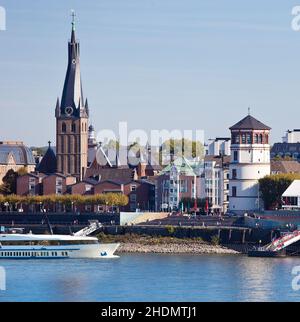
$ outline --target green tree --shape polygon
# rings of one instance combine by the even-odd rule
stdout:
[[[17,186],[17,178],[28,173],[26,167],[22,167],[24,168],[21,168],[16,172],[13,170],[12,169],[7,172],[3,179],[3,183],[0,187],[0,193],[4,195],[16,194]]]
[[[194,158],[199,157],[197,158],[203,159],[204,155],[204,147],[202,143],[201,142],[193,141],[186,139],[177,140],[175,139],[172,139],[165,141],[160,148],[160,157],[162,160],[162,155],[169,152],[174,155],[180,157],[180,156],[184,156],[188,158]]]
[[[0,192],[4,194],[5,195],[16,194],[16,185],[18,174],[18,173],[13,170],[9,170],[6,174],[3,179],[3,183],[0,189]]]
[[[269,210],[272,209],[278,209],[282,207],[282,195],[294,180],[300,179],[300,174],[295,174],[289,173],[291,174],[282,174],[270,175],[263,178],[259,180],[260,190],[262,198],[264,202],[265,209]]]

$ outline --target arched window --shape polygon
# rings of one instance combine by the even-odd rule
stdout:
[[[72,132],[75,133],[76,131],[76,124],[74,123],[72,123]]]
[[[263,142],[263,136],[261,133],[259,136],[259,144],[262,144]]]
[[[65,133],[66,133],[66,124],[64,123],[62,123],[62,132]]]
[[[247,133],[246,136],[247,144],[252,144],[252,137],[250,133]]]
[[[233,144],[239,144],[240,142],[240,138],[239,134],[235,133],[233,133],[232,136],[232,140]]]
[[[258,134],[255,134],[255,141],[254,139],[255,144],[258,144],[258,138],[259,138]]]
[[[265,136],[265,144],[268,144],[269,142],[269,136],[267,133]]]
[[[246,144],[246,134],[242,134],[242,144]]]

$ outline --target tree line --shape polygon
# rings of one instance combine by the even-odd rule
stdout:
[[[42,207],[41,208],[54,206],[59,204],[65,206],[73,207],[80,206],[97,206],[120,207],[125,207],[128,203],[128,197],[122,194],[114,193],[109,193],[107,194],[100,194],[84,196],[80,195],[54,195],[34,196],[0,195],[0,205],[10,209],[12,209],[12,207],[16,207],[26,205],[31,206],[38,205]]]

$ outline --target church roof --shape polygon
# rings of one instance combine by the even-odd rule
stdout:
[[[66,76],[62,95],[61,102],[57,102],[56,112],[57,116],[63,115],[76,117],[81,116],[88,116],[88,104],[87,100],[84,100],[82,88],[81,74],[80,67],[80,43],[76,40],[75,29],[75,21],[73,20],[72,24],[72,28],[71,39],[68,44],[68,64]]]
[[[50,145],[46,153],[41,161],[37,167],[36,171],[46,174],[52,174],[56,173],[57,169],[57,162],[56,155],[53,149],[52,149]]]
[[[272,129],[268,126],[264,124],[252,116],[251,115],[247,115],[247,116],[230,128],[230,130],[269,130]]]
[[[8,164],[10,157],[11,156],[12,156],[17,166],[18,165],[35,165],[35,162],[31,149],[22,144],[1,143],[0,141],[0,164],[4,164],[4,165]]]

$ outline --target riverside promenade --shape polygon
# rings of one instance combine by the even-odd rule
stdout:
[[[24,213],[0,212],[0,226],[4,226],[7,228],[24,228],[24,232],[27,233],[31,231],[36,234],[43,234],[48,233],[52,230],[54,234],[71,234],[89,225],[89,221],[93,220],[97,220],[103,225],[94,235],[99,235],[119,237],[126,236],[147,236],[155,238],[165,237],[176,238],[177,242],[167,243],[161,239],[163,247],[152,242],[146,243],[128,238],[121,246],[121,252],[134,252],[193,253],[213,253],[225,252],[222,248],[216,248],[212,249],[212,245],[228,248],[233,251],[246,252],[254,246],[269,244],[273,238],[278,236],[279,231],[272,229],[252,228],[245,226],[244,219],[239,217],[199,216],[176,215],[168,216],[162,219],[158,219],[137,224],[130,224],[120,225],[120,214],[114,213],[81,213]],[[195,244],[194,240],[203,241],[203,244]],[[184,240],[184,242],[178,245],[178,240]]]

